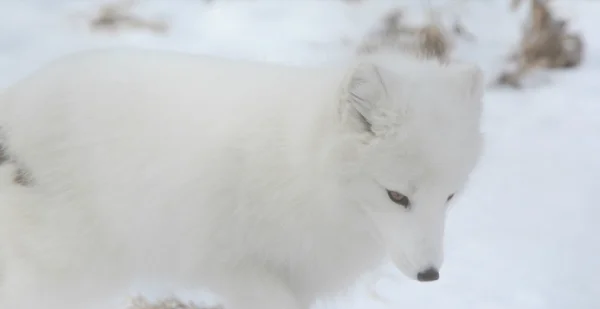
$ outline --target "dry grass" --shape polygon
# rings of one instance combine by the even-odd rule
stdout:
[[[571,68],[579,66],[582,62],[584,46],[582,37],[576,33],[570,33],[567,28],[568,21],[554,17],[547,0],[530,0],[531,5],[530,10],[529,17],[523,28],[523,32],[518,50],[511,55],[510,60],[516,64],[516,69],[512,71],[505,71],[498,78],[497,83],[507,85],[517,88],[521,87],[521,82],[524,76],[536,69],[560,69]],[[512,5],[514,10],[518,7],[522,0],[513,0]]]
[[[453,41],[454,37],[461,37],[472,41],[474,37],[457,18],[450,29],[443,26],[438,17],[436,12],[431,11],[429,23],[423,26],[414,26],[406,24],[403,20],[402,10],[393,10],[383,17],[382,28],[376,28],[367,35],[358,49],[358,53],[371,53],[381,49],[388,49],[411,53],[428,58],[436,58],[442,61],[448,61],[453,47]]]
[[[583,55],[585,46],[582,36],[569,30],[567,20],[557,18],[553,13],[549,5],[549,0],[510,0],[510,6],[513,11],[529,1],[530,8],[528,17],[524,24],[522,33],[517,50],[510,56],[510,64],[513,70],[505,70],[496,80],[497,84],[508,85],[517,88],[521,87],[523,77],[537,69],[567,69],[579,66],[583,60]],[[366,35],[356,51],[360,54],[368,54],[383,49],[394,50],[411,53],[428,58],[436,58],[442,61],[448,61],[457,38],[473,41],[477,38],[467,30],[457,17],[450,27],[446,27],[440,22],[436,12],[431,9],[430,22],[423,26],[416,26],[408,25],[403,19],[403,13],[400,9],[388,13],[384,18],[382,24]]]
[[[434,57],[440,59],[447,59],[451,48],[451,43],[443,28],[433,22],[422,27],[418,27],[407,25],[403,22],[402,17],[403,12],[400,10],[395,10],[387,14],[384,18],[382,28],[377,28],[367,34],[362,43],[358,48],[358,53],[363,54],[373,53],[378,50],[385,49],[389,49],[418,54],[427,57]]]
[[[452,27],[452,31],[456,36],[464,38],[466,40],[470,41],[474,41],[476,38],[462,23],[458,18],[456,19],[455,19],[453,24]]]
[[[220,306],[202,306],[189,302],[185,303],[173,297],[169,298],[156,302],[152,303],[143,297],[139,296],[132,299],[131,304],[127,309],[224,309]]]
[[[511,0],[511,9],[514,11],[521,5],[523,1],[521,0]]]
[[[153,19],[147,19],[134,15],[131,11],[136,4],[136,0],[124,0],[119,2],[110,3],[100,7],[97,16],[90,21],[90,28],[94,30],[107,30],[116,31],[123,28],[142,29],[146,29],[156,33],[165,33],[168,29],[168,25],[165,21]]]

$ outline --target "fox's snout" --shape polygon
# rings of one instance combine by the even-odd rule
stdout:
[[[437,268],[433,267],[429,267],[424,270],[418,273],[417,274],[417,280],[421,282],[429,282],[438,280],[440,276],[439,274],[439,270]]]

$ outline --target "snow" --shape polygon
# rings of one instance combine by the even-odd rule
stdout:
[[[600,186],[600,37],[597,33],[600,22],[600,1],[556,0],[557,4],[586,38],[586,58],[583,66],[575,70],[541,74],[523,90],[489,88],[486,94],[483,129],[486,136],[485,154],[470,183],[449,217],[446,260],[440,281],[426,284],[410,281],[389,265],[357,284],[347,296],[318,304],[319,308],[366,308],[529,309],[600,308],[600,226],[600,206],[595,199]],[[346,4],[336,1],[300,0],[218,0],[209,6],[198,0],[146,0],[135,11],[145,17],[165,17],[170,23],[170,31],[163,35],[137,30],[125,30],[115,34],[90,32],[86,23],[102,1],[1,0],[0,5],[0,88],[7,85],[56,57],[73,51],[97,47],[122,45],[217,54],[225,56],[304,65],[316,65],[350,56],[352,51],[342,44],[342,39],[356,41],[389,9],[395,6],[408,7],[418,20],[427,1],[365,1]],[[463,5],[445,5],[445,10],[459,12],[465,24],[477,37],[477,42],[461,42],[456,55],[479,63],[492,77],[518,37],[520,13],[510,13],[507,0],[456,1]],[[131,288],[158,297],[168,292],[169,286],[146,282]],[[181,291],[180,297],[213,302],[214,298],[189,291]],[[442,1],[429,1],[436,7]]]

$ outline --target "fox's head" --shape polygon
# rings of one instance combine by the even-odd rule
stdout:
[[[479,127],[483,92],[483,78],[479,67],[460,63],[442,64],[433,60],[415,59],[397,55],[389,55],[370,58],[360,62],[348,77],[340,110],[342,120],[357,138],[356,180],[353,184],[351,193],[368,215],[396,266],[408,277],[422,281],[432,281],[438,279],[443,260],[443,244],[445,220],[449,205],[456,201],[479,157],[482,139]]]

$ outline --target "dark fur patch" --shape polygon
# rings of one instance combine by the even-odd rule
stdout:
[[[23,186],[29,187],[33,185],[34,184],[34,180],[30,172],[25,169],[21,167],[19,167],[14,178],[14,182]]]
[[[17,164],[18,168],[15,175],[14,174],[13,182],[20,185],[29,187],[33,185],[34,179],[30,172],[15,160],[14,156],[9,155],[8,150],[4,143],[0,143],[0,165],[5,164],[10,164],[8,163]]]
[[[0,165],[5,163],[6,162],[10,160],[10,157],[7,153],[4,146],[0,144]]]

